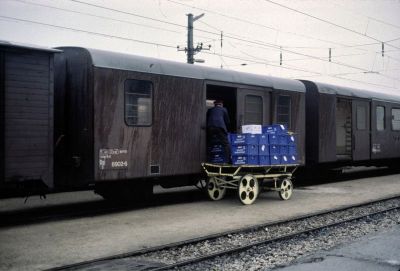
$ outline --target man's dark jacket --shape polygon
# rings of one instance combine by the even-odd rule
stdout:
[[[228,127],[230,122],[229,119],[228,113],[226,109],[226,108],[219,106],[213,106],[215,107],[209,109],[207,112],[207,127],[218,127],[224,129],[225,132],[227,132],[227,125]]]

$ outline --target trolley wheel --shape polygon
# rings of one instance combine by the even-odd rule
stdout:
[[[249,174],[243,176],[239,181],[238,191],[238,195],[241,202],[245,205],[249,205],[253,203],[256,199],[259,193],[259,185],[258,181],[253,175]]]
[[[282,180],[280,184],[280,191],[278,192],[279,196],[282,200],[286,200],[290,199],[291,196],[293,192],[293,185],[290,179],[291,178],[286,178]]]
[[[220,179],[224,180],[226,178],[224,177],[210,177],[207,182],[207,191],[209,198],[215,201],[220,200],[224,197],[226,193],[226,189],[225,187],[221,187],[221,181],[217,180]]]

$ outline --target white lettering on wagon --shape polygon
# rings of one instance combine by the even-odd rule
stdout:
[[[100,170],[125,169],[128,167],[128,151],[125,149],[100,149],[99,152],[99,166]]]

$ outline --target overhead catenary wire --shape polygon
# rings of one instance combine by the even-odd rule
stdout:
[[[332,25],[336,27],[353,33],[376,41],[382,43],[383,41],[374,37],[371,36],[357,31],[349,28],[330,21],[313,15],[284,5],[271,0],[262,0],[264,1],[281,7],[303,15],[328,24]],[[390,46],[397,49],[400,49],[400,47],[394,46],[389,43]]]
[[[90,31],[68,27],[61,26],[57,25],[53,25],[44,23],[21,19],[4,16],[0,16],[5,19],[12,20],[17,20],[26,22],[30,23],[34,23],[43,25],[48,26],[60,28],[65,30],[69,30],[78,32],[82,32],[95,35],[107,37],[120,39],[130,41],[153,45],[162,47],[175,48],[177,47],[173,45],[169,45],[148,41],[146,41],[113,35],[97,32]],[[311,58],[326,61],[326,59],[321,58],[304,54],[291,50],[287,50],[283,49],[283,51],[287,51],[298,55],[302,55]],[[272,48],[280,51],[280,46],[275,45],[271,44],[262,44],[262,46]],[[352,68],[359,69],[366,71],[370,71],[369,70],[358,67],[353,66],[343,63],[338,62],[334,64],[345,65]],[[241,40],[247,43],[260,44],[260,43],[235,37],[229,37],[232,39]],[[70,0],[76,2],[82,2],[84,1]],[[289,67],[284,67],[288,69],[295,70]],[[146,18],[154,19],[155,18],[147,17]],[[220,33],[212,33],[216,34],[220,35]],[[205,31],[211,33],[213,32],[207,31]],[[226,38],[229,36],[223,36]],[[298,68],[297,71],[301,71]],[[381,74],[381,76],[387,77],[385,76]],[[388,77],[388,78],[392,79],[394,78]],[[268,65],[272,66],[271,64]],[[181,26],[184,27],[186,26]],[[301,70],[304,71],[306,70]],[[310,71],[305,71],[308,72]]]
[[[282,48],[282,46],[263,42],[250,41],[245,38],[241,38],[230,35],[224,33],[224,37],[238,40],[246,42],[260,45],[269,47],[295,54],[316,59],[323,61],[327,61],[326,59],[305,54]],[[125,14],[136,16],[147,19],[182,27],[187,27],[181,25],[153,18],[146,16],[136,14],[131,12],[123,11],[94,4],[88,3],[84,1],[76,0],[68,0],[70,1],[87,5],[92,6],[99,8],[113,11]],[[336,62],[332,62],[332,63],[350,68],[357,69],[365,71],[369,70],[357,67],[344,63]],[[210,31],[203,30],[197,29],[200,31],[214,34],[219,36],[219,33],[210,32]],[[166,1],[182,4],[182,3],[177,2],[173,0],[168,0]],[[201,10],[208,11],[208,10],[198,8]],[[248,21],[240,19],[243,21]],[[233,16],[226,16],[231,17]],[[184,4],[183,5],[188,6]],[[198,7],[193,7],[196,8]]]
[[[176,49],[176,45],[168,45],[149,41],[145,41],[126,37],[117,36],[103,33],[90,31],[86,30],[77,29],[75,28],[56,25],[40,22],[24,19],[0,15],[0,18],[17,21],[35,24],[51,27],[56,28],[78,32],[95,35],[104,37],[113,38],[129,41],[152,45],[163,47],[172,48]]]

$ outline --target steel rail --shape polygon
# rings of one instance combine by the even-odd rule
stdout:
[[[151,269],[146,269],[148,270],[155,271],[168,270],[173,268],[185,266],[208,260],[210,260],[219,256],[223,256],[232,254],[244,251],[254,247],[265,245],[270,243],[282,241],[299,236],[303,234],[306,234],[347,223],[365,218],[365,217],[372,216],[388,212],[393,210],[400,209],[400,205],[396,207],[393,207],[383,210],[366,214],[351,218],[331,223],[325,225],[319,226],[304,230],[268,239],[263,240],[256,242],[221,251],[216,252],[191,259],[177,262],[172,264],[169,264],[164,266]]]
[[[317,212],[311,214],[296,216],[289,220],[282,220],[266,223],[256,225],[239,229],[227,231],[219,233],[172,243],[133,251],[129,252],[100,258],[47,269],[44,271],[77,270],[82,268],[100,264],[104,262],[126,258],[135,257],[151,253],[168,249],[181,247],[198,243],[207,240],[212,240],[234,234],[242,233],[246,233],[259,230],[266,227],[276,226],[291,222],[299,221],[336,212],[344,211],[355,208],[360,208],[381,202],[392,200],[400,197],[400,194],[392,196],[380,198],[376,200],[359,203]],[[148,268],[146,270],[158,271],[159,270],[165,270],[177,267],[188,265],[221,256],[231,254],[249,249],[252,247],[257,246],[264,245],[269,243],[287,239],[294,237],[294,236],[312,232],[361,219],[365,217],[387,212],[400,208],[399,206],[358,216],[316,227],[293,233],[283,235],[276,237],[237,247],[222,251],[212,253],[187,260],[181,261],[171,264],[166,264],[162,267]]]

